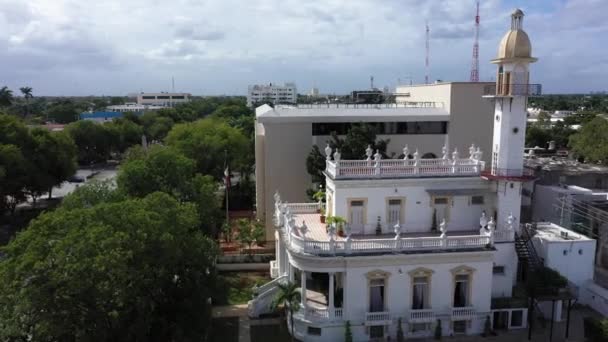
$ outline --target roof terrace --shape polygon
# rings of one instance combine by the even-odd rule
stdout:
[[[468,158],[460,158],[459,152],[455,149],[450,158],[446,146],[444,146],[442,158],[426,159],[420,159],[418,149],[411,156],[408,146],[403,147],[404,159],[392,159],[382,160],[382,156],[377,150],[375,154],[369,145],[366,151],[367,160],[342,160],[338,148],[334,152],[328,145],[325,149],[326,159],[326,174],[333,179],[387,178],[441,177],[461,177],[480,176],[485,168],[485,162],[481,160],[482,154],[479,147],[471,145]]]

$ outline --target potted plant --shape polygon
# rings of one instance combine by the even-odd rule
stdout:
[[[313,194],[313,199],[317,201],[320,204],[325,203],[326,198],[326,194],[324,190],[322,188]],[[317,212],[320,213],[322,209],[322,205],[321,204],[318,210],[317,208]]]
[[[379,215],[377,218],[377,222],[376,229],[375,231],[376,235],[381,235],[382,233],[381,217]]]
[[[334,224],[337,230],[339,236],[343,237],[344,235],[344,225],[347,221],[343,217],[339,216],[328,216],[326,220],[327,228],[333,224]]]
[[[322,223],[326,223],[325,209],[322,206],[319,210],[320,214],[320,222]]]

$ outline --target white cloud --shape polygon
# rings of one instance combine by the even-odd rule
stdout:
[[[410,75],[418,82],[424,78],[424,26],[427,19],[431,28],[431,77],[447,80],[466,80],[469,74],[473,32],[474,0],[348,0],[205,0],[106,0],[94,2],[71,0],[0,0],[0,34],[0,62],[8,71],[2,78],[12,87],[29,84],[46,94],[119,93],[143,89],[162,90],[173,75],[183,89],[195,93],[244,93],[248,83],[271,81],[296,81],[303,90],[315,83],[324,91],[346,92],[350,89],[367,86],[369,75],[374,74],[377,84],[394,85],[398,79]],[[608,9],[608,2],[600,0],[570,0],[552,7],[535,2],[526,12],[526,28],[532,40],[535,54],[542,59],[533,68],[533,78],[545,83],[545,89],[560,91],[591,90],[603,86],[600,81],[587,82],[591,65],[605,65],[603,41],[608,25],[602,16]],[[498,42],[509,26],[508,16],[514,6],[507,0],[487,0],[482,2],[480,55],[482,80],[494,76],[494,66],[486,62],[495,55]],[[597,71],[605,80],[608,70]],[[95,70],[104,70],[102,78]]]

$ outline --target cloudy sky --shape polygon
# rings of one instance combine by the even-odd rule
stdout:
[[[295,81],[302,93],[315,85],[323,92],[345,93],[351,89],[368,87],[370,75],[374,75],[377,86],[395,86],[398,81],[420,83],[424,78],[424,26],[427,19],[431,30],[431,79],[462,81],[470,76],[475,0],[129,0],[0,0],[0,86],[7,85],[15,90],[24,85],[32,86],[37,95],[124,95],[130,92],[171,90],[171,77],[175,78],[176,90],[190,92],[196,95],[244,94],[248,84],[257,83]],[[543,83],[545,92],[581,92],[608,90],[608,21],[604,18],[608,10],[608,0],[481,0],[480,75],[481,80],[491,80],[495,69],[488,61],[495,56],[500,39],[510,25],[509,14],[518,6],[526,13],[524,27],[531,37],[534,55],[541,60],[532,69],[532,81]]]

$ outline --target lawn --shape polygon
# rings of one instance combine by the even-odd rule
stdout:
[[[244,304],[252,299],[252,287],[255,285],[261,285],[271,280],[268,273],[260,272],[225,272],[220,275],[219,282],[221,291],[220,292],[215,299],[216,305],[225,305]]]

